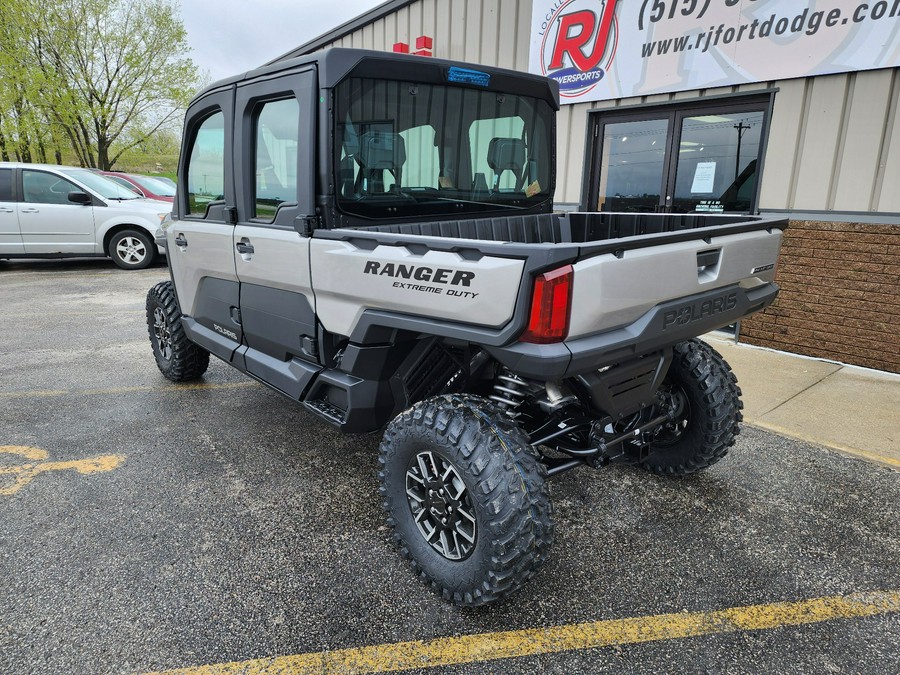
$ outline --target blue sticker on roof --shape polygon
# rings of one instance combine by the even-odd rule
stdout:
[[[485,87],[489,86],[491,75],[485,72],[453,66],[449,68],[447,75],[447,81],[454,82],[472,84]]]

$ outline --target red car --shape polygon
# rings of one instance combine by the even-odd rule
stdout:
[[[153,177],[112,171],[98,171],[97,172],[132,190],[141,196],[151,199],[173,202],[175,194],[175,187],[169,183]]]

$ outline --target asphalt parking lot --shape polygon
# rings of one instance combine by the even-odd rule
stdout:
[[[168,274],[165,266],[127,273],[101,260],[0,263],[0,673],[143,673],[181,668],[186,672],[359,672],[376,669],[463,673],[737,672],[896,673],[900,652],[900,473],[747,426],[730,456],[703,475],[669,481],[628,467],[570,472],[552,481],[558,535],[549,562],[521,592],[494,606],[468,611],[446,604],[417,581],[392,548],[376,496],[376,436],[343,436],[291,403],[215,360],[199,385],[176,386],[158,374],[149,348],[143,310],[145,291]],[[409,658],[407,642],[438,640],[428,655]],[[726,622],[718,612],[748,606],[749,623]],[[863,609],[846,609],[848,596]],[[570,642],[552,642],[566,631]],[[471,642],[446,640],[475,635]]]

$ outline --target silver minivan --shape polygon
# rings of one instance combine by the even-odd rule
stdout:
[[[103,176],[82,168],[52,165],[0,162],[0,259],[19,258],[50,258],[96,256],[109,256],[119,267],[130,270],[146,268],[162,252],[153,241],[161,222],[171,209],[171,203],[143,198]]]

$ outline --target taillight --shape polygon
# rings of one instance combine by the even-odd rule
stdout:
[[[528,325],[520,340],[524,342],[543,344],[563,341],[568,334],[571,306],[572,285],[574,272],[571,264],[558,269],[542,274],[535,278],[531,309]]]

